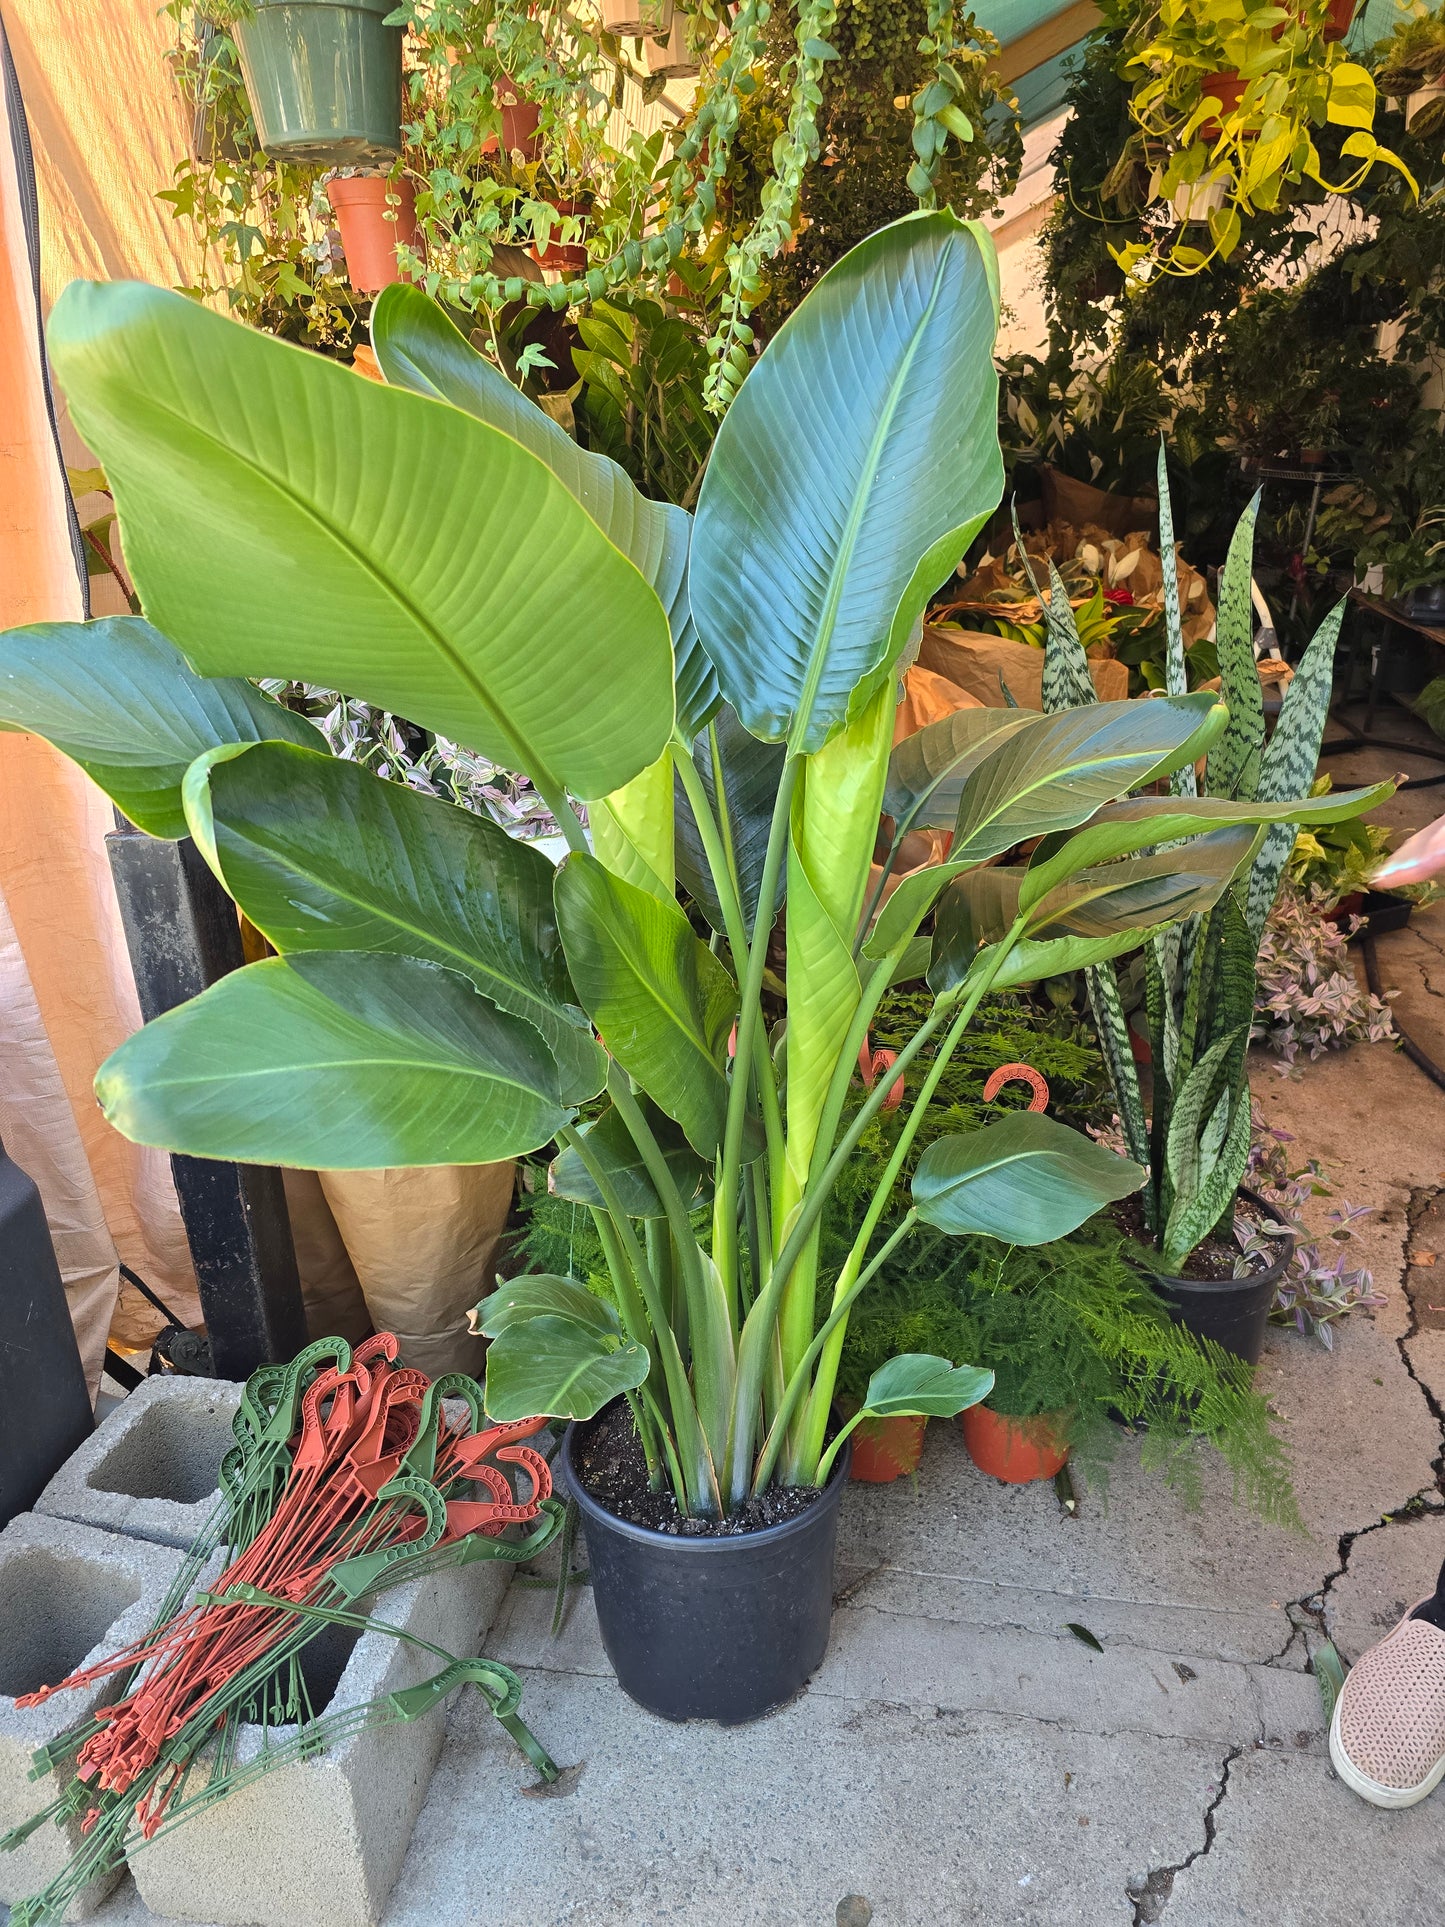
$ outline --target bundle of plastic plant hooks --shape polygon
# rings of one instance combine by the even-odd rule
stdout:
[[[311,1756],[365,1726],[421,1717],[461,1684],[472,1683],[545,1780],[558,1770],[518,1715],[521,1681],[495,1661],[454,1656],[356,1608],[387,1588],[437,1570],[483,1558],[528,1559],[555,1538],[564,1517],[542,1454],[522,1441],[542,1428],[544,1419],[488,1427],[475,1381],[456,1373],[433,1379],[397,1363],[397,1339],[380,1333],[354,1349],[341,1339],[318,1340],[288,1365],[264,1365],[248,1380],[233,1427],[237,1443],[221,1465],[221,1500],[190,1552],[149,1633],[131,1646],[17,1702],[34,1706],[51,1694],[120,1675],[118,1696],[34,1755],[32,1778],[53,1771],[62,1789],[48,1807],[0,1838],[3,1851],[45,1824],[80,1817],[85,1840],[65,1868],[43,1891],[11,1909],[12,1927],[60,1919],[81,1890],[147,1842],[276,1767]],[[335,1624],[395,1634],[446,1662],[429,1680],[329,1716],[314,1714],[300,1662],[308,1641]],[[237,1741],[246,1725],[263,1729],[260,1752],[238,1764]],[[232,1562],[204,1591],[197,1590],[203,1569],[222,1546]]]

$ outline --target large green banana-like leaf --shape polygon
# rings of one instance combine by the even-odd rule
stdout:
[[[1031,1112],[1012,1112],[986,1128],[965,1135],[940,1138],[927,1147],[918,1164],[912,1187],[915,1206],[923,1220],[955,1235],[980,1233],[1014,1244],[1039,1245],[1068,1234],[1102,1206],[1138,1190],[1146,1175],[1140,1166],[1109,1151],[1049,1117]]]
[[[553,867],[546,857],[487,819],[380,778],[351,763],[288,744],[264,744],[200,758],[185,780],[189,828],[211,867],[247,916],[279,951],[376,951],[422,958],[463,972],[493,1003],[536,1026],[558,1063],[562,1098],[578,1102],[597,1092],[605,1078],[605,1060],[580,1017],[561,948],[552,900]]]
[[[728,1097],[726,1043],[739,1006],[736,983],[695,934],[680,907],[615,877],[593,857],[579,852],[568,857],[556,875],[555,894],[560,932],[572,980],[608,1051],[683,1131],[701,1156],[713,1157],[723,1136]]]
[[[1042,846],[1029,867],[1021,898],[1027,908],[1077,870],[1154,845],[1180,841],[1242,824],[1319,824],[1349,820],[1386,799],[1393,789],[1388,783],[1368,788],[1282,802],[1267,800],[1240,803],[1229,799],[1137,797],[1104,807],[1087,825],[1056,847]]]
[[[643,889],[671,901],[674,896],[676,869],[675,836],[674,753],[670,746],[656,762],[621,789],[593,802],[588,813],[594,851],[610,871]]]
[[[484,1402],[489,1419],[501,1424],[541,1414],[584,1421],[619,1396],[642,1385],[652,1366],[645,1346],[571,1318],[540,1313],[511,1323],[488,1344]]]
[[[862,1407],[862,1416],[883,1417],[909,1414],[950,1418],[987,1397],[994,1384],[994,1372],[985,1368],[953,1364],[948,1359],[926,1354],[901,1354],[889,1360],[870,1376]]]
[[[1143,702],[1100,703],[1037,718],[1010,736],[981,764],[963,793],[950,859],[980,861],[1025,840],[1076,826],[1102,806],[1198,757],[1226,724],[1227,714],[1211,695],[1203,694]]]
[[[1306,650],[1285,693],[1277,725],[1262,755],[1258,789],[1261,798],[1272,800],[1303,798],[1300,808],[1356,797],[1369,799],[1347,814],[1354,815],[1384,799],[1392,786],[1380,785],[1372,792],[1346,792],[1309,799],[1308,794],[1318,761],[1333,684],[1334,659],[1345,606],[1342,601],[1326,616]],[[1316,822],[1315,817],[1290,815],[1270,831],[1251,872],[1246,913],[1252,934],[1260,937],[1296,839],[1292,822]]]
[[[996,424],[996,376],[991,358],[998,317],[991,243],[981,229],[941,212],[909,216],[870,236],[828,271],[772,339],[723,420],[700,491],[693,541],[690,596],[704,646],[717,668],[722,691],[754,734],[811,753],[865,706],[900,654],[929,596],[952,568],[1000,497],[1003,479]]]
[[[883,802],[884,811],[895,819],[900,834],[912,828],[953,828],[964,787],[973,770],[1010,734],[1034,720],[1030,712],[980,708],[958,710],[905,738],[892,750]]]
[[[149,616],[204,673],[296,677],[367,699],[527,773],[551,794],[606,795],[658,758],[673,729],[672,663],[666,616],[655,592],[541,460],[509,435],[446,405],[360,379],[341,365],[225,319],[180,296],[134,283],[72,284],[56,303],[49,329],[50,353],[80,430],[103,461],[115,495],[128,561]]]
[[[1226,712],[1207,694],[1143,702],[1098,703],[1045,716],[1033,716],[983,759],[964,788],[949,861],[906,877],[884,907],[863,948],[866,956],[880,959],[906,941],[953,878],[1019,842],[1077,827],[1104,805],[1194,759],[1222,728]]]
[[[1254,532],[1261,498],[1258,491],[1240,518],[1232,537],[1220,581],[1216,631],[1223,698],[1229,709],[1229,724],[1211,751],[1206,770],[1206,786],[1211,795],[1248,799],[1255,797],[1265,733],[1262,697],[1254,653],[1251,586]]]
[[[1173,927],[1167,924],[1123,927],[1103,936],[1088,937],[1074,934],[1050,935],[1040,939],[1024,939],[1016,943],[995,969],[992,949],[986,948],[977,954],[974,970],[981,974],[987,969],[991,989],[1000,990],[1034,984],[1079,970],[1092,971],[1111,960],[1135,951]]]
[[[471,1321],[475,1332],[494,1339],[512,1327],[538,1316],[563,1318],[604,1335],[619,1336],[622,1328],[614,1308],[573,1278],[541,1273],[524,1273],[510,1279],[499,1279],[496,1286],[474,1309]]]
[[[720,702],[714,669],[699,644],[688,597],[687,566],[692,517],[680,507],[643,497],[622,469],[608,457],[584,449],[465,339],[437,303],[411,284],[396,283],[381,292],[372,310],[371,335],[377,358],[389,383],[446,401],[513,437],[548,465],[616,547],[622,550],[654,587],[668,613],[676,660],[678,726],[687,741],[704,727]]]
[[[602,1164],[626,1216],[641,1219],[661,1219],[667,1215],[665,1205],[630,1132],[616,1109],[610,1106],[594,1122],[579,1128],[594,1162]],[[639,1101],[683,1202],[690,1205],[698,1197],[706,1167],[675,1123],[645,1098]],[[607,1209],[607,1203],[593,1176],[575,1149],[563,1150],[549,1168],[548,1186],[550,1193],[594,1208]]]
[[[1068,935],[1090,942],[1180,920],[1212,907],[1250,857],[1259,831],[1251,824],[1196,837],[1182,847],[1079,871],[1031,905],[1025,898],[1031,872],[1022,869],[993,867],[975,870],[957,878],[939,902],[929,980],[936,995],[963,981],[981,947],[999,941],[1022,911],[1031,911],[1025,936],[1031,943]]]
[[[198,997],[141,1027],[106,1060],[96,1077],[95,1091],[108,1121],[133,1141],[199,1157],[319,1169],[495,1162],[545,1145],[574,1114],[559,1091],[557,1068],[537,1030],[489,1002],[462,975],[413,958],[349,952],[313,952],[255,963],[224,977]]]
[[[694,763],[733,858],[743,917],[749,938],[756,918],[770,827],[785,755],[782,745],[763,742],[745,729],[730,705],[720,706],[710,732],[699,735],[693,745]],[[725,934],[725,923],[693,812],[679,776],[676,786],[676,860],[678,876],[715,931]],[[785,868],[780,871],[779,900],[785,891]],[[716,769],[712,747],[713,736],[717,745]],[[721,772],[721,804],[717,776]]]
[[[324,740],[312,724],[276,703],[240,678],[208,679],[194,673],[174,644],[139,617],[109,617],[86,623],[56,622],[13,629],[0,636],[0,727],[39,734],[80,765],[132,822],[156,838],[179,838],[187,833],[181,794],[182,779],[194,758],[220,744],[283,740],[322,748]]]

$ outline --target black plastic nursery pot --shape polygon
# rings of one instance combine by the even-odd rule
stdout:
[[[1293,1251],[1293,1239],[1279,1240],[1280,1255],[1271,1266],[1243,1277],[1220,1280],[1192,1279],[1149,1269],[1146,1274],[1164,1299],[1173,1319],[1201,1338],[1209,1339],[1253,1365],[1259,1361],[1273,1298]],[[1257,1211],[1282,1224],[1286,1220],[1272,1204],[1248,1188],[1240,1187],[1239,1195],[1249,1201]]]
[[[573,1464],[573,1450],[579,1428],[569,1424],[559,1454],[569,1490],[579,1505],[586,1537],[592,1590],[605,1651],[625,1692],[648,1711],[670,1720],[707,1719],[731,1726],[754,1720],[796,1695],[821,1663],[829,1640],[839,1505],[849,1477],[849,1448],[840,1452],[822,1496],[798,1516],[754,1532],[718,1537],[677,1537],[626,1521],[607,1510],[585,1488]]]

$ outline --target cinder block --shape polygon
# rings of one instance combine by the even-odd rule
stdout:
[[[35,1511],[168,1546],[190,1548],[217,1504],[220,1463],[235,1442],[232,1426],[243,1387],[228,1381],[176,1376],[149,1377],[114,1410],[57,1473],[36,1502]]]
[[[152,1842],[134,1846],[130,1866],[143,1902],[157,1916],[235,1927],[291,1927],[324,1922],[327,1927],[376,1927],[401,1867],[445,1734],[445,1707],[419,1720],[363,1730],[311,1760],[282,1765]],[[476,1654],[496,1614],[513,1569],[509,1562],[486,1561],[411,1582],[362,1605],[359,1610],[461,1656]],[[421,1681],[441,1670],[443,1660],[390,1635],[335,1627],[311,1641],[302,1662],[315,1712],[335,1713]],[[264,1740],[259,1728],[246,1728],[238,1742],[237,1765],[256,1759]],[[271,1734],[273,1746],[295,1732],[289,1728]],[[202,1786],[200,1762],[190,1789]]]
[[[59,1694],[30,1709],[16,1708],[15,1699],[98,1661],[144,1635],[157,1614],[182,1564],[178,1553],[66,1521],[25,1513],[0,1532],[0,1833],[26,1820],[50,1802],[59,1790],[52,1775],[29,1780],[32,1753],[117,1696],[115,1678]],[[58,1827],[48,1822],[0,1860],[0,1899],[11,1904],[40,1890],[59,1874],[82,1839],[77,1819]],[[118,1878],[112,1875],[86,1887],[64,1918],[82,1920],[95,1910]]]

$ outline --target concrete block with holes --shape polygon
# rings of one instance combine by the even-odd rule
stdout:
[[[52,1775],[30,1780],[32,1754],[117,1695],[114,1678],[55,1695],[37,1707],[18,1708],[16,1699],[103,1659],[144,1635],[156,1617],[182,1564],[179,1552],[58,1519],[24,1513],[0,1532],[0,1833],[25,1821],[55,1798],[58,1788]],[[0,1859],[0,1900],[12,1904],[42,1889],[59,1874],[82,1839],[77,1819],[58,1827],[49,1822]],[[84,1919],[100,1904],[118,1876],[112,1875],[85,1888],[64,1918]]]
[[[419,1720],[360,1730],[311,1760],[283,1764],[131,1854],[131,1869],[144,1904],[157,1916],[235,1927],[298,1927],[298,1923],[325,1922],[327,1927],[375,1927],[395,1883],[446,1732],[446,1708],[441,1706]],[[478,1653],[513,1571],[509,1562],[487,1560],[402,1584],[357,1608],[459,1657]],[[313,1638],[301,1659],[314,1714],[332,1715],[424,1680],[443,1669],[443,1658],[388,1634],[335,1626]],[[240,1739],[236,1764],[242,1767],[295,1731],[247,1728]]]
[[[149,1378],[117,1406],[57,1473],[36,1502],[35,1511],[168,1546],[189,1548],[219,1502],[218,1479],[222,1458],[235,1442],[232,1426],[243,1388],[237,1383],[203,1378],[157,1376]]]

